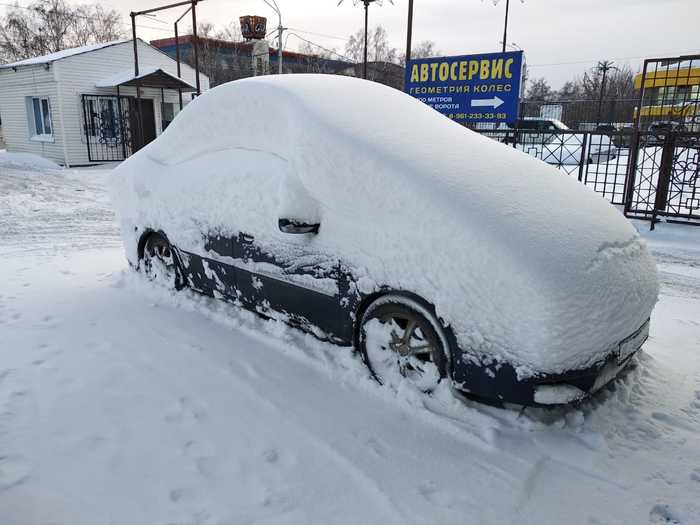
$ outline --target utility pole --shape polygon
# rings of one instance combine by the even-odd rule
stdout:
[[[368,12],[369,4],[374,0],[363,0],[364,4],[365,15],[364,26],[364,47],[363,70],[363,79],[367,79],[367,71],[368,49]]]
[[[509,0],[506,0],[505,18],[504,25],[503,43],[502,52],[504,53],[506,52],[507,34],[508,21],[509,11]]]
[[[407,33],[406,56],[406,67],[408,67],[408,63],[411,59],[412,49],[412,37],[413,15],[413,8],[414,0],[408,0],[408,18]]]
[[[277,29],[278,35],[278,73],[283,75],[283,33],[287,28],[283,27],[281,17],[281,12],[277,3],[276,0],[263,0],[269,7],[275,11],[278,16],[278,25]]]
[[[283,74],[283,47],[282,42],[284,29],[281,23],[281,16],[278,27],[278,74]]]
[[[181,79],[181,66],[180,53],[179,42],[178,23],[189,13],[192,8],[192,4],[175,22],[174,25],[174,29],[176,49],[177,75]],[[181,111],[183,107],[182,89],[178,87],[178,91],[179,107]]]
[[[603,99],[604,97],[607,72],[612,69],[618,69],[617,67],[613,66],[614,62],[605,60],[607,61],[599,61],[596,69],[602,73],[601,86],[599,100],[598,105],[596,122],[596,126],[600,124],[602,108]]]
[[[192,0],[192,7],[191,11],[192,13],[193,35],[194,63],[195,67],[196,79],[196,88],[197,96],[201,95],[201,91],[200,82],[198,50],[199,44],[197,30],[196,7],[198,0]]]

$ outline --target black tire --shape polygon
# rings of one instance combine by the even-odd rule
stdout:
[[[439,323],[426,307],[416,301],[399,296],[387,296],[370,305],[364,313],[360,322],[358,342],[358,349],[373,378],[380,383],[395,387],[397,381],[410,380],[422,391],[431,392],[440,381],[448,377],[449,364],[447,342]],[[375,331],[380,324],[388,332],[384,341],[384,334]],[[367,335],[371,326],[376,333]],[[397,330],[402,330],[403,334],[397,338]],[[395,372],[390,369],[395,363]],[[396,371],[401,377],[396,376]]]
[[[152,233],[145,241],[140,267],[148,278],[161,283],[169,287],[179,290],[184,286],[183,274],[176,254],[166,237],[159,233]]]

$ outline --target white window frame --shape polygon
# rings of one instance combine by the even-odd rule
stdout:
[[[51,106],[49,97],[45,96],[26,97],[29,129],[30,133],[30,140],[44,142],[54,142],[54,125],[51,112]],[[37,122],[34,101],[38,101],[38,105],[40,114],[41,129],[37,129]],[[50,129],[50,133],[46,133],[47,116]],[[46,115],[44,108],[44,101],[48,111],[48,115]]]

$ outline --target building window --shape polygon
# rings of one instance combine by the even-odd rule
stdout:
[[[174,103],[162,103],[162,130],[165,130],[170,124],[173,120],[176,114],[176,108]]]
[[[113,145],[116,141],[120,140],[121,126],[119,115],[119,104],[116,97],[99,96],[85,100],[84,109],[86,112],[86,125],[87,123],[86,135],[98,138],[100,143]]]
[[[31,97],[28,100],[28,111],[30,115],[29,121],[32,138],[37,139],[52,139],[53,134],[49,98]]]

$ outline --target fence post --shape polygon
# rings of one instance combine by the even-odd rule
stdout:
[[[86,142],[88,153],[88,161],[92,163],[92,156],[90,146],[90,131],[88,127],[88,104],[84,93],[81,97],[83,110],[84,128],[85,132]]]
[[[121,97],[120,93],[119,86],[117,86],[117,103],[119,119],[118,118],[119,126],[119,134],[122,150],[122,155],[124,161],[127,157],[126,150],[126,142],[125,121],[122,108],[121,101]]]
[[[657,185],[653,212],[652,213],[651,230],[653,230],[656,222],[656,218],[659,212],[663,213],[666,209],[671,175],[673,168],[673,161],[675,149],[676,136],[675,132],[669,132],[665,137],[659,169],[659,173]]]
[[[624,208],[623,212],[626,217],[631,212],[635,181],[639,147],[640,133],[638,129],[634,129],[630,141],[630,146],[628,156],[628,162],[625,180],[625,191]]]
[[[583,178],[584,164],[586,170],[588,169],[587,156],[587,146],[589,133],[584,131],[583,136],[582,150],[579,166],[578,181],[583,183]]]

